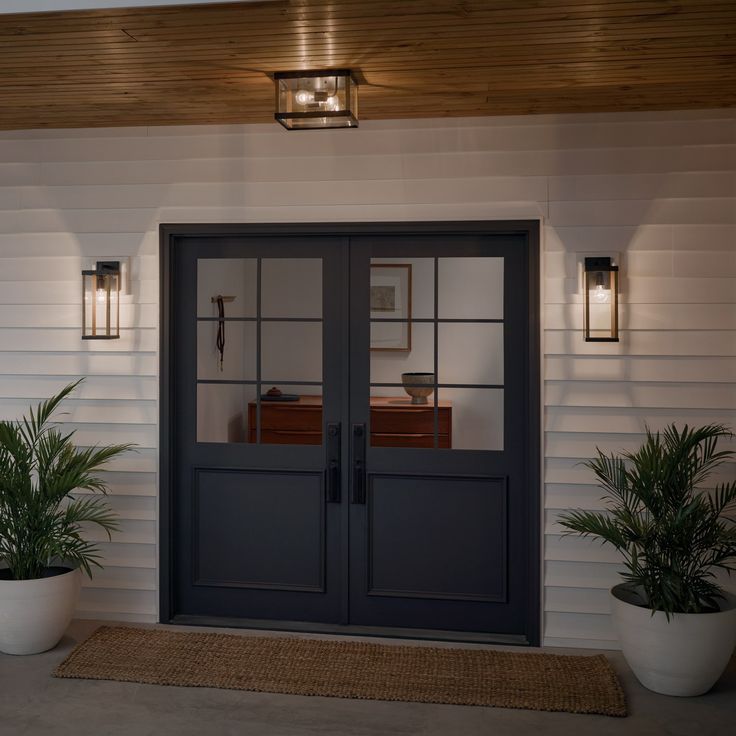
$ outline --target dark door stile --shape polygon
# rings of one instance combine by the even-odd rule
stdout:
[[[540,549],[538,223],[527,221],[457,223],[242,225],[161,225],[161,329],[160,618],[162,622],[515,643],[538,645],[540,634]],[[422,449],[370,446],[370,375],[368,291],[371,258],[437,258],[466,256],[504,258],[504,450]],[[197,442],[196,258],[256,258],[323,258],[323,445],[310,446]],[[432,591],[426,580],[414,591],[409,583],[388,589],[371,568],[381,540],[392,539],[379,527],[394,510],[407,515],[421,492],[445,509],[449,487],[461,488],[475,511],[499,520],[492,530],[503,550],[496,589],[466,593]],[[291,499],[319,498],[320,509],[304,504],[304,515],[321,519],[321,579],[290,586],[197,578],[199,563],[195,527],[214,545],[206,554],[225,555],[214,519],[245,488],[262,486]],[[339,425],[339,496],[329,493],[329,425]],[[356,492],[356,424],[365,426],[363,487]],[[288,558],[305,549],[303,540],[273,537],[274,556]],[[203,511],[201,503],[220,495],[226,500]],[[266,500],[263,514],[280,512]],[[438,538],[438,549],[454,540]],[[440,555],[427,563],[442,566]],[[234,513],[227,524],[240,523]],[[247,503],[259,503],[256,493]]]

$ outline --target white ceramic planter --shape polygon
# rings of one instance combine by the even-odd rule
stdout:
[[[692,696],[704,694],[715,684],[727,665],[736,645],[736,597],[729,595],[720,612],[696,614],[674,614],[668,621],[664,613],[657,611],[652,617],[651,610],[631,603],[632,595],[624,585],[617,585],[611,591],[613,620],[626,661],[640,682],[649,689],[662,694],[678,696]]]
[[[62,574],[45,578],[18,581],[10,580],[0,580],[0,652],[19,655],[40,653],[54,647],[59,642],[70,622],[75,608],[81,584],[80,571],[75,569]]]

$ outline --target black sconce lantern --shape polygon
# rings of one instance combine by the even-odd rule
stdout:
[[[97,261],[95,270],[82,270],[83,283],[82,306],[82,339],[115,339],[120,337],[119,330],[119,314],[121,270],[119,261]]]
[[[276,108],[275,119],[289,130],[358,127],[358,111],[357,84],[349,69],[281,72],[274,73],[276,99]]]
[[[613,265],[610,257],[591,257],[585,259],[583,278],[584,306],[584,334],[586,342],[619,342],[618,307],[618,266]]]

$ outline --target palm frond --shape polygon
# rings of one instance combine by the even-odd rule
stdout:
[[[596,538],[617,548],[624,558],[624,580],[641,592],[649,607],[667,614],[714,610],[723,591],[713,578],[713,569],[736,570],[736,482],[718,484],[711,493],[700,492],[702,486],[715,469],[734,457],[734,451],[717,449],[718,440],[732,437],[730,430],[719,423],[692,429],[686,425],[681,429],[673,424],[656,433],[647,428],[645,440],[637,451],[606,455],[598,448],[596,458],[584,463],[594,474],[603,492],[607,510],[605,514],[580,510],[563,513],[559,522],[571,533]]]
[[[108,536],[118,529],[117,517],[102,499],[96,496],[77,498],[71,494],[79,489],[106,495],[108,486],[95,474],[110,460],[132,448],[130,444],[121,444],[105,447],[78,448],[73,445],[73,432],[65,433],[52,423],[52,417],[61,403],[80,383],[82,379],[64,387],[59,393],[29,410],[28,414],[17,421],[0,421],[0,562],[9,568],[15,579],[38,578],[54,559],[78,566],[91,577],[92,566],[100,566],[98,545],[83,538],[83,525],[92,524],[105,530]]]
[[[627,550],[627,539],[621,527],[611,518],[601,513],[578,510],[561,514],[558,520],[560,524],[568,530],[584,537],[591,537],[600,539],[603,543],[607,543],[619,550]]]

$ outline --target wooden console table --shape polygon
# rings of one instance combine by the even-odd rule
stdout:
[[[434,444],[434,404],[412,404],[408,397],[370,397],[370,445],[376,447],[432,448]],[[322,443],[322,396],[300,396],[298,401],[261,401],[261,442],[265,444],[310,444],[317,445]],[[438,408],[438,447],[445,449],[451,448],[452,426],[452,409],[450,401],[440,401]],[[256,442],[256,401],[248,403],[248,443]]]

